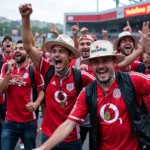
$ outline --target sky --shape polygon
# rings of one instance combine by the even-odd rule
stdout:
[[[97,1],[99,1],[99,11],[102,11],[107,10],[113,8],[115,8],[115,1],[113,0],[0,0],[1,5],[0,6],[0,16],[5,17],[8,19],[15,20],[20,20],[21,18],[19,13],[19,9],[18,9],[20,4],[29,3],[31,3],[32,4],[33,12],[31,16],[31,19],[34,20],[46,21],[47,22],[59,23],[63,24],[64,18],[64,13],[73,12],[96,12],[97,10]],[[130,4],[129,0],[119,0],[123,3],[126,4]]]

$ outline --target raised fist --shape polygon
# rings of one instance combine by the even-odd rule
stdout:
[[[29,16],[30,16],[33,11],[32,9],[32,5],[30,4],[23,4],[19,6],[19,10],[22,17]]]
[[[41,38],[46,39],[46,34],[44,33],[42,33]]]
[[[77,24],[71,27],[72,33],[73,34],[77,34],[79,30],[79,27],[78,22]]]

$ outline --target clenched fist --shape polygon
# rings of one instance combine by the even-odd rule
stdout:
[[[19,10],[22,17],[30,16],[33,11],[32,9],[32,5],[30,4],[23,4],[19,6]]]

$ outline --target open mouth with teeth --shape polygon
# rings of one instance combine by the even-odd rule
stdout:
[[[12,47],[10,45],[6,45],[7,49],[8,48]]]
[[[15,54],[15,58],[17,58],[21,57],[21,54],[17,53]]]
[[[56,69],[59,69],[60,68],[62,64],[62,60],[56,60],[54,61]]]
[[[98,76],[100,81],[107,80],[108,76],[108,68],[107,70],[99,71],[97,71]]]

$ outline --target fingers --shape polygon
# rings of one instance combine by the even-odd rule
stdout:
[[[8,64],[9,65],[13,67],[14,67],[14,66],[16,63],[17,62],[13,59],[9,61]]]
[[[76,25],[79,30],[79,23],[77,21],[77,25]]]
[[[32,13],[33,9],[32,11],[32,6],[29,2],[28,4],[23,4],[19,6],[19,10],[22,17],[24,16],[28,16]]]
[[[129,21],[127,19],[127,26],[130,27]]]
[[[27,104],[26,107],[29,111],[35,111],[36,109],[35,108],[35,104],[31,102]]]

